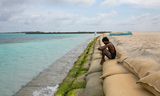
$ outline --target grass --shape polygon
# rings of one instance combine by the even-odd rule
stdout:
[[[85,88],[86,84],[86,81],[84,80],[85,74],[86,74],[88,70],[91,57],[93,53],[94,46],[97,39],[96,37],[92,42],[90,42],[85,50],[78,59],[75,63],[73,67],[70,71],[67,76],[60,85],[60,86],[57,91],[55,95],[56,96],[76,96],[77,92],[78,92],[77,89],[81,89]]]

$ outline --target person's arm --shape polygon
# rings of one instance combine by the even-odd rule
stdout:
[[[107,48],[109,46],[105,45],[100,47],[99,46],[98,50],[103,50]]]

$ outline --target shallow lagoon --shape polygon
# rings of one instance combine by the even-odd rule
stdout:
[[[1,41],[0,48],[0,77],[0,96],[10,96],[17,92],[17,91],[34,77],[49,66],[50,65],[59,58],[61,57],[69,51],[85,41],[90,38],[93,38],[93,35],[89,35],[77,34],[76,35],[70,34],[50,34],[44,35],[40,34],[38,35],[32,34],[34,35],[16,34],[10,34],[10,36],[5,34],[2,34],[6,36],[0,36],[0,40],[4,40],[5,37],[5,42]]]

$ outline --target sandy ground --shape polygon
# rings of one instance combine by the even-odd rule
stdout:
[[[50,92],[55,90],[51,90],[56,86],[57,86],[57,84],[61,83],[66,76],[69,71],[73,65],[74,63],[87,46],[90,41],[89,39],[88,41],[80,45],[75,48],[59,59],[50,66],[48,67],[50,68],[46,69],[42,72],[36,77],[20,90],[13,96],[53,96],[53,92]],[[35,95],[33,95],[34,92],[38,93]],[[46,90],[43,90],[44,89]],[[40,92],[42,93],[39,93]]]
[[[104,78],[103,87],[103,91],[104,89],[105,96],[151,96],[155,96],[152,94],[156,94],[159,84],[155,84],[154,80],[152,83],[153,78],[156,82],[160,80],[156,77],[152,76],[155,72],[159,71],[160,66],[159,68],[160,58],[159,60],[160,54],[160,33],[156,32],[149,32],[151,33],[145,32],[136,32],[131,36],[114,36],[110,38],[111,42],[113,42],[116,48],[118,53],[120,53],[119,58],[117,57],[116,59],[112,60],[106,60],[103,65],[103,75],[105,75],[105,73],[110,74]],[[122,67],[126,69],[127,72],[123,72]],[[141,85],[135,82],[137,82],[141,81]],[[145,79],[146,77],[150,77],[150,79]],[[144,85],[142,84],[147,84],[148,88]],[[128,57],[126,59],[122,58],[124,57]],[[142,79],[146,80],[145,82],[140,80],[144,80]],[[156,96],[160,96],[160,95],[154,95]],[[160,75],[157,72],[158,76]],[[153,86],[154,86],[155,89],[153,89]],[[152,86],[151,88],[148,87]]]
[[[112,37],[116,40],[114,41],[117,41],[117,45],[123,47],[123,50],[127,52],[129,54],[126,54],[130,57],[135,58],[133,57],[138,57],[140,56],[146,58],[150,58],[160,63],[160,58],[159,60],[160,54],[160,33],[156,32],[149,32],[151,33],[145,32],[137,32],[133,33],[133,36],[118,36]]]

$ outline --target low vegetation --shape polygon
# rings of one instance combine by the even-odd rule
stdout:
[[[96,40],[95,38],[92,42],[90,42],[85,50],[81,55],[80,57],[79,55],[79,58],[75,63],[73,67],[70,71],[67,76],[64,80],[60,85],[60,86],[55,94],[55,96],[78,96],[76,95],[79,91],[83,90],[84,87],[85,89],[86,83],[85,79],[84,81],[85,75],[87,72],[89,68],[90,58],[91,60],[91,55],[93,54],[93,50]]]

